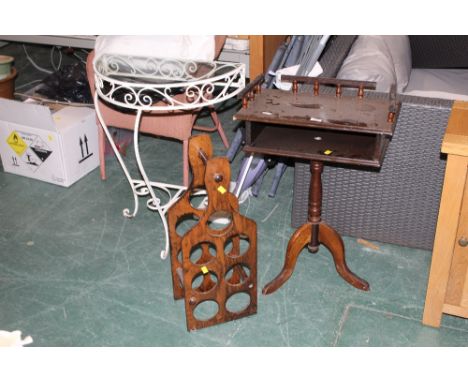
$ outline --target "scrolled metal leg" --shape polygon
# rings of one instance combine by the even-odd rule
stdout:
[[[169,233],[164,208],[161,206],[159,197],[157,198],[152,185],[147,175],[142,162],[140,154],[138,141],[139,135],[140,124],[142,115],[142,110],[138,110],[137,113],[134,126],[134,147],[137,164],[139,170],[146,186],[147,190],[151,197],[147,204],[148,208],[152,210],[157,210],[159,214],[164,227],[165,233],[165,249],[160,252],[161,259],[166,259],[168,255],[169,251]]]
[[[95,109],[97,117],[106,136],[109,142],[126,177],[128,182],[132,189],[134,201],[134,209],[131,214],[128,208],[123,209],[123,215],[128,218],[133,218],[137,214],[139,206],[138,196],[138,192],[135,183],[132,178],[125,164],[119,151],[116,146],[114,141],[109,131],[107,126],[104,121],[99,108],[98,94],[96,91],[94,98]]]
[[[155,208],[159,208],[160,200],[156,196],[153,189],[142,163],[139,148],[139,133],[140,125],[142,114],[142,110],[138,110],[135,120],[134,127],[134,146],[135,156],[137,163],[138,168],[145,184],[147,188],[147,192],[151,195],[151,203]]]

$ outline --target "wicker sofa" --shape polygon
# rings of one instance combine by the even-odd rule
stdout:
[[[440,147],[453,102],[449,100],[398,95],[402,105],[394,135],[390,144],[382,167],[379,171],[329,165],[325,166],[323,174],[323,219],[338,230],[340,234],[430,250],[432,248],[445,168],[445,159],[440,153]],[[308,193],[310,180],[309,166],[307,163],[295,162],[294,195],[292,215],[292,226],[297,227],[307,220]],[[323,76],[335,77],[356,36],[334,36],[322,56],[320,61],[324,69]],[[384,93],[371,92],[370,97],[387,97]]]

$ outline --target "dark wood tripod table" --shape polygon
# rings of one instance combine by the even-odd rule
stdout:
[[[261,89],[261,77],[257,78],[243,93],[243,108],[235,115],[233,119],[246,121],[246,144],[243,150],[248,153],[286,157],[310,161],[311,178],[308,211],[308,221],[296,230],[291,237],[287,247],[284,265],[280,273],[264,287],[263,294],[273,293],[283,285],[293,274],[298,257],[306,245],[310,252],[316,253],[322,243],[331,252],[337,272],[346,282],[361,290],[369,290],[368,282],[354,274],[346,264],[344,243],[340,235],[321,219],[322,193],[322,183],[321,176],[325,162],[379,168],[382,164],[386,149],[392,136],[400,107],[392,88],[388,99],[376,99],[364,97],[364,89],[375,89],[375,83],[366,82],[292,76],[283,76],[282,80],[292,81],[292,93],[274,89]],[[320,94],[320,85],[336,85],[336,93]],[[300,82],[313,84],[313,93],[297,91]],[[343,87],[357,88],[357,95],[342,96]]]

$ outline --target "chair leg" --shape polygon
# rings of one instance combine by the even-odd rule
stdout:
[[[229,142],[226,136],[221,123],[217,114],[213,106],[211,109],[210,107],[210,114],[213,121],[224,145],[226,149],[229,148]]]
[[[214,125],[214,127],[205,127],[207,126],[194,125],[193,129],[200,131],[209,132],[213,132],[217,131],[218,132],[223,143],[226,148],[229,148],[229,142],[226,136],[221,123],[217,114],[214,107],[210,106],[209,107],[210,111],[210,115]]]
[[[186,187],[190,186],[189,185],[189,165],[188,146],[188,139],[184,140],[183,141],[183,185]]]
[[[101,178],[102,180],[106,180],[105,155],[105,142],[106,138],[104,134],[103,130],[100,124],[99,120],[97,120],[98,135],[99,147],[100,172]]]

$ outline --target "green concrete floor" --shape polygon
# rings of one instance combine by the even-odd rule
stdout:
[[[468,320],[445,315],[440,329],[425,327],[421,323],[431,252],[375,242],[375,249],[358,243],[356,238],[344,237],[348,264],[353,271],[369,281],[372,290],[364,292],[352,288],[337,275],[331,257],[325,248],[313,255],[303,250],[292,278],[273,295],[263,296],[260,291],[281,269],[288,240],[293,231],[290,225],[293,169],[288,168],[275,199],[268,198],[265,187],[258,198],[251,198],[240,206],[240,211],[258,223],[258,314],[249,317],[190,333],[186,329],[184,303],[173,299],[169,261],[159,259],[164,237],[159,217],[145,208],[142,200],[139,214],[132,220],[122,217],[122,209],[133,206],[131,191],[114,157],[107,160],[108,181],[100,181],[98,168],[68,189],[30,179],[0,172],[0,330],[20,330],[34,339],[33,346],[369,346],[466,346],[468,342]],[[151,178],[176,183],[181,182],[181,145],[177,142],[141,137],[142,157]],[[25,61],[16,43],[0,48],[0,54],[15,54],[20,72],[18,83],[26,83],[42,75]],[[220,112],[226,133],[231,139],[236,125],[231,119],[239,104],[230,104]],[[223,155],[224,150],[218,135],[212,134],[216,155]],[[48,57],[50,47],[30,47],[40,58]],[[127,154],[134,174],[136,169],[132,149]],[[237,173],[240,156],[233,163],[233,174]],[[268,173],[264,184],[270,185],[272,175]]]

